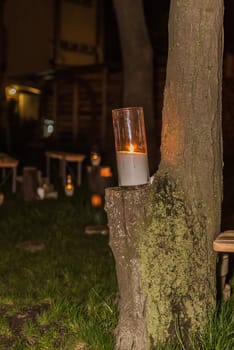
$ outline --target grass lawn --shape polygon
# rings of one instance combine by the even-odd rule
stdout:
[[[113,332],[116,322],[116,308],[115,301],[117,288],[112,254],[108,246],[108,236],[99,235],[85,235],[84,230],[85,226],[97,222],[104,213],[102,208],[98,213],[91,207],[87,193],[81,189],[73,198],[62,196],[57,200],[50,199],[41,201],[28,202],[20,201],[14,198],[7,199],[0,208],[0,349],[35,350],[44,350],[113,349]],[[35,241],[44,244],[44,249],[34,251],[22,249],[17,246],[24,241]]]
[[[116,301],[117,285],[112,254],[108,245],[108,236],[102,235],[86,235],[83,230],[88,225],[102,222],[106,220],[103,208],[96,210],[90,204],[89,195],[86,189],[82,188],[77,191],[73,197],[67,197],[60,195],[58,200],[50,199],[40,201],[28,202],[20,201],[10,195],[0,208],[0,350],[91,350],[114,349],[114,341],[113,332],[117,322],[117,308]],[[234,350],[234,301],[233,295],[230,300],[222,304],[215,315],[208,322],[207,327],[202,334],[191,337],[190,346],[185,346],[178,331],[178,343],[159,346],[153,350]],[[37,242],[44,245],[29,249],[25,249],[19,246],[28,241]]]

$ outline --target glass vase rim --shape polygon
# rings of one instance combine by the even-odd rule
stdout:
[[[118,111],[131,110],[142,109],[143,111],[143,107],[141,106],[137,106],[133,107],[126,107],[113,109],[112,112],[116,111],[117,113]]]

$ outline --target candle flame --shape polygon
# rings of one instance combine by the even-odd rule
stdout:
[[[66,184],[65,188],[68,190],[73,189],[73,185],[71,183],[67,183],[69,184]]]
[[[129,149],[130,153],[133,153],[134,151],[134,145],[130,143]]]

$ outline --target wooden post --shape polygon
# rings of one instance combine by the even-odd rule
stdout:
[[[73,82],[73,97],[72,116],[72,134],[73,144],[75,145],[76,142],[78,137],[79,117],[79,91],[78,82]]]
[[[102,89],[101,114],[101,141],[103,149],[107,148],[106,147],[106,138],[107,120],[107,97],[108,79],[108,69],[105,67],[104,66],[102,73],[101,71],[102,81]]]
[[[86,171],[87,169],[87,177],[89,190],[93,193],[98,193],[102,195],[106,194],[105,193],[105,188],[112,186],[113,186],[113,177],[111,173],[110,172],[110,176],[104,177],[105,176],[101,176],[101,168],[103,167],[97,166],[87,166]]]
[[[55,81],[57,80],[54,80],[53,85],[53,90],[52,107],[52,117],[54,121],[55,131],[54,133],[57,138],[58,135],[58,124],[57,126],[58,118],[58,82]]]
[[[36,167],[24,167],[23,172],[22,194],[22,196],[25,201],[29,201],[37,199],[37,195],[38,179],[38,171]]]

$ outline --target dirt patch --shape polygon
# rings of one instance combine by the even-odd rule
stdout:
[[[20,342],[20,344],[24,345],[36,345],[39,336],[41,336],[52,328],[56,330],[59,334],[63,334],[64,330],[59,323],[51,322],[42,326],[37,323],[37,316],[46,311],[50,308],[50,302],[43,302],[41,303],[25,307],[20,312],[12,313],[12,305],[0,305],[0,315],[2,319],[5,319],[9,327],[9,328],[5,335],[0,335],[0,350],[10,350],[15,348],[15,344]],[[26,336],[24,333],[24,325],[30,321],[35,325],[37,329],[38,336]],[[59,347],[60,343],[59,337],[56,345]]]

